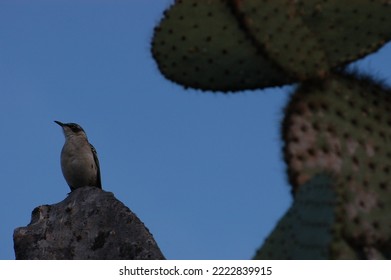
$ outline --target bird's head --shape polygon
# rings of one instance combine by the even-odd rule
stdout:
[[[70,137],[75,137],[73,136],[79,137],[83,137],[87,138],[86,134],[82,127],[79,125],[75,123],[63,123],[59,121],[53,121],[56,123],[61,126],[66,139],[67,139]]]

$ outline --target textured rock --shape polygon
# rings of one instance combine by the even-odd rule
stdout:
[[[115,198],[113,194],[94,187],[84,187],[71,192],[68,197],[58,204],[39,206],[33,210],[31,222],[28,226],[15,229],[14,234],[14,246],[16,259],[165,259],[154,239],[148,230],[135,214],[130,211],[125,205]]]

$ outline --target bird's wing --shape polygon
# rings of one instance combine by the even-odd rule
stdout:
[[[97,155],[97,151],[96,150],[92,144],[90,144],[91,150],[93,154],[94,159],[97,169],[97,183],[96,187],[100,188],[101,190],[102,188],[101,182],[100,167],[99,160]]]

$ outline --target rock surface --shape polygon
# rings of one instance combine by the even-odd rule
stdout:
[[[115,198],[113,194],[94,187],[84,187],[71,192],[68,197],[58,204],[39,206],[33,210],[30,224],[25,227],[16,228],[13,236],[16,259],[97,259],[165,259],[153,237],[148,230],[135,214],[121,202]]]

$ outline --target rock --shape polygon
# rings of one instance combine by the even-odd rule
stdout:
[[[16,259],[96,259],[139,259],[165,259],[153,237],[148,230],[135,214],[121,202],[115,198],[113,194],[94,187],[83,187],[71,192],[68,197],[58,204],[39,206],[33,210],[30,224],[25,227],[16,228],[13,236]]]

